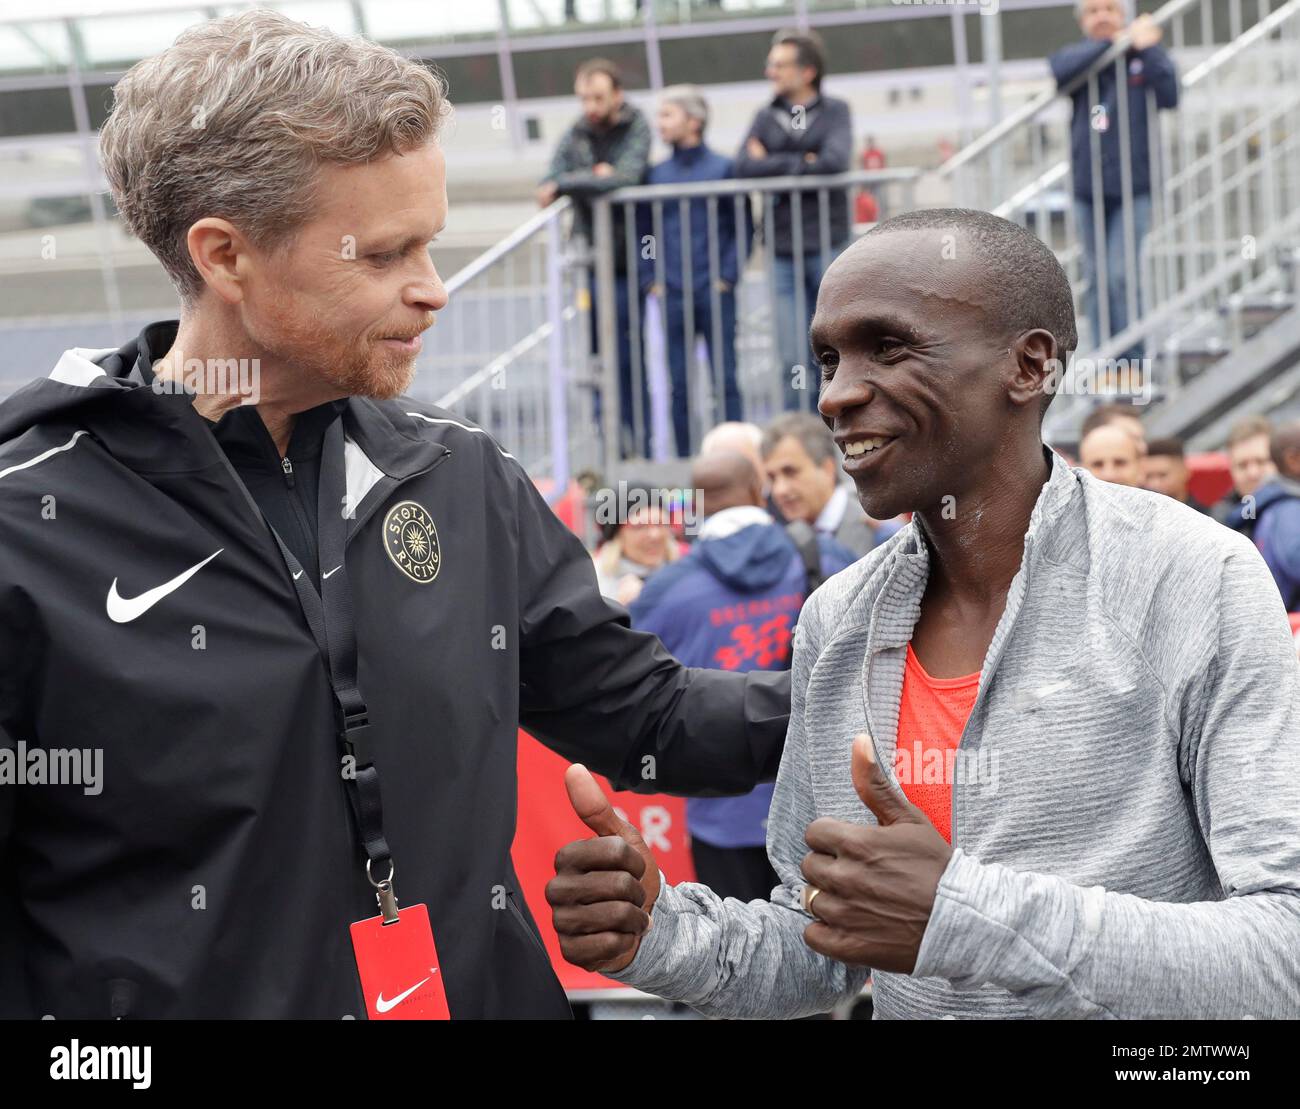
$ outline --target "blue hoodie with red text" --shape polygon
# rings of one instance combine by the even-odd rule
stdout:
[[[630,609],[634,627],[654,633],[684,665],[738,671],[786,669],[790,664],[792,634],[807,591],[804,564],[796,546],[779,524],[757,523],[715,540],[701,536],[688,555],[654,574]],[[690,835],[718,848],[764,846],[773,785],[765,784],[740,797],[688,798],[687,815]],[[826,578],[853,563],[857,556],[828,537],[818,536],[822,573]]]

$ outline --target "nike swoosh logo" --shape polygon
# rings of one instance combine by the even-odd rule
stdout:
[[[298,580],[302,575],[304,571],[300,570],[292,574],[293,580]]]
[[[381,991],[376,1000],[376,1011],[381,1014],[389,1011],[398,1005],[433,977],[430,975],[391,1000],[385,1000]]]
[[[111,620],[117,623],[125,623],[133,621],[171,593],[182,586],[201,569],[223,552],[223,548],[171,580],[133,598],[124,598],[119,595],[117,589],[118,578],[114,578],[107,595],[106,608],[107,614]]]
[[[327,572],[322,575],[322,579],[326,579],[342,568],[340,565]]]

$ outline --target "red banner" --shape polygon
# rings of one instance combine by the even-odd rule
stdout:
[[[623,988],[621,983],[571,965],[560,954],[559,941],[551,925],[551,913],[544,894],[546,884],[554,875],[554,855],[564,844],[593,835],[572,810],[562,779],[569,763],[520,730],[518,744],[519,803],[516,835],[511,855],[522,886],[522,892],[537,923],[555,969],[566,991],[579,991]],[[663,795],[613,791],[606,779],[597,778],[621,816],[637,827],[656,857],[668,883],[695,881],[690,854],[684,800]]]

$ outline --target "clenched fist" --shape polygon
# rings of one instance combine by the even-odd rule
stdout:
[[[564,958],[574,965],[596,972],[618,972],[631,963],[651,922],[649,913],[660,891],[659,865],[638,831],[614,812],[609,800],[584,765],[574,764],[566,771],[565,784],[573,809],[597,837],[568,844],[557,853],[555,861],[556,874],[545,889]]]

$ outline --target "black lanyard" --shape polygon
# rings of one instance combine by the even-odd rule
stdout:
[[[378,899],[386,920],[396,920],[396,904],[392,883],[395,867],[384,833],[379,778],[374,762],[367,708],[357,684],[357,652],[352,603],[344,559],[347,534],[347,504],[343,420],[342,414],[326,430],[322,447],[317,516],[321,593],[270,523],[266,523],[289,569],[302,611],[324,660],[336,703],[336,732],[341,749],[340,769],[366,864],[366,874],[377,890]],[[227,458],[227,465],[243,493],[260,517],[266,520]]]

